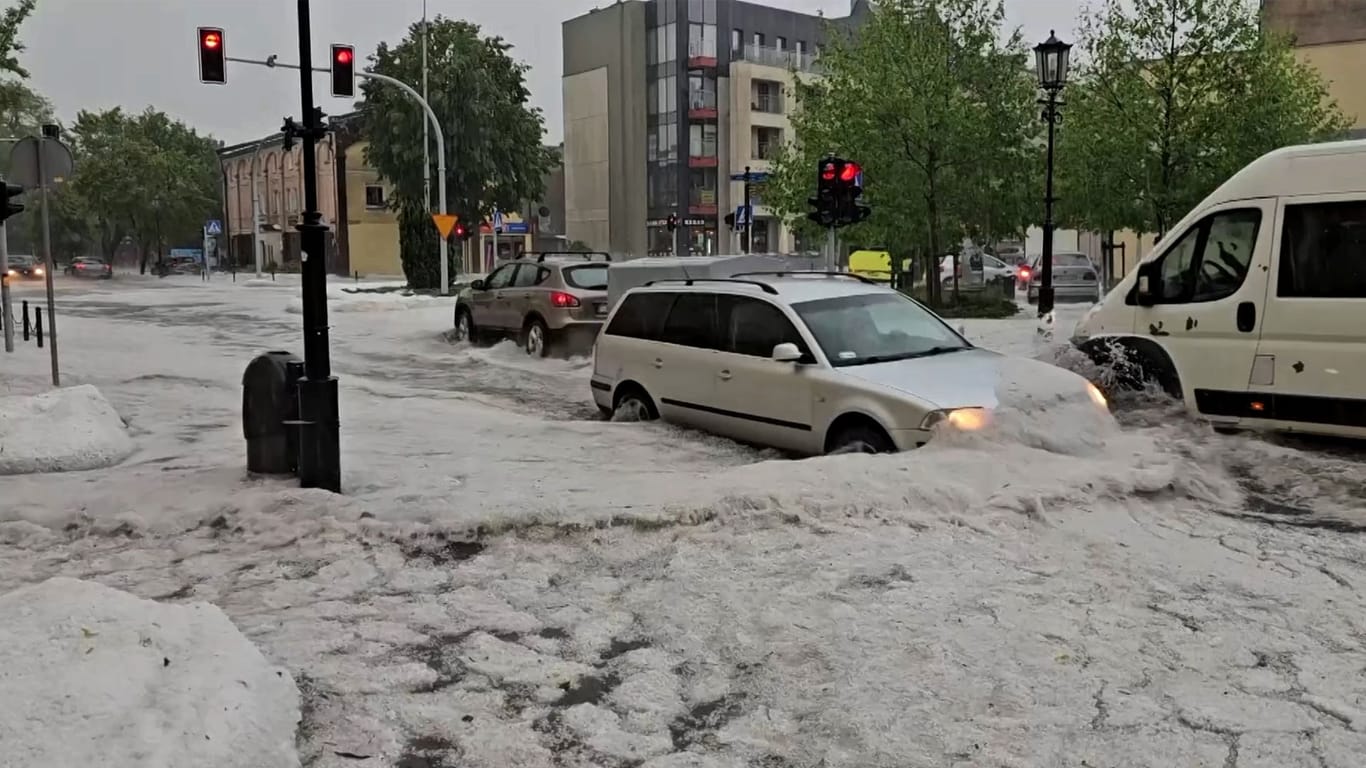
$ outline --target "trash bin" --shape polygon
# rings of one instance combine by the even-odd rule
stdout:
[[[297,473],[297,427],[288,424],[298,419],[297,381],[302,376],[303,364],[298,357],[286,351],[273,351],[259,355],[248,364],[243,376],[242,423],[247,446],[247,469],[252,473],[281,475]]]

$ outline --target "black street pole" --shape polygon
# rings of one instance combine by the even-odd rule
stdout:
[[[1055,128],[1058,117],[1058,105],[1056,90],[1049,90],[1047,98],[1044,103],[1045,110],[1043,116],[1047,125],[1045,214],[1043,227],[1042,256],[1041,264],[1042,280],[1038,298],[1038,317],[1043,318],[1054,309],[1053,267],[1054,225],[1053,213],[1054,195],[1054,154]]]
[[[745,166],[744,173],[743,203],[746,219],[742,239],[742,252],[747,255],[751,252],[752,244],[752,231],[754,225],[751,196],[751,167]]]
[[[318,207],[316,148],[318,140],[325,135],[321,111],[314,106],[309,0],[298,0],[298,27],[302,128],[286,119],[285,132],[287,137],[292,133],[302,137],[304,189],[304,210],[301,223],[295,227],[300,233],[305,377],[298,382],[299,416],[299,486],[340,492],[338,380],[331,375],[326,296],[325,238],[327,230]]]

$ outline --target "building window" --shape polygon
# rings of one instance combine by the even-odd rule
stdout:
[[[656,157],[660,162],[676,160],[678,151],[677,144],[678,139],[677,132],[677,123],[661,124],[655,128],[656,136]]]
[[[655,32],[658,62],[663,63],[677,61],[677,23],[670,23],[656,28]]]
[[[384,188],[380,185],[366,185],[365,190],[365,207],[371,209],[381,209],[386,207]]]
[[[794,51],[798,57],[804,56],[805,50],[805,41],[799,40],[794,42]]]
[[[714,26],[717,22],[717,0],[703,0],[703,22]]]
[[[775,46],[776,50],[781,51],[786,50],[786,38],[782,36],[777,36],[775,39]]]
[[[288,191],[287,197],[288,212],[292,214],[298,211],[297,191],[292,189]]]
[[[757,32],[753,34],[752,40],[752,44],[757,47],[763,47],[765,44],[765,37],[763,33]]]
[[[766,127],[754,127],[752,131],[752,159],[769,160],[775,160],[782,141],[782,131],[776,128]]]
[[[732,54],[738,54],[742,52],[743,40],[743,31],[737,28],[732,30],[731,35],[731,50]]]
[[[717,158],[718,142],[718,136],[717,125],[713,124],[699,125],[695,124],[690,126],[690,144],[689,153],[690,157]]]
[[[677,111],[677,79],[675,75],[659,80],[656,98],[657,110],[658,114],[666,115]]]
[[[688,54],[690,58],[695,57],[716,58],[717,53],[715,25],[689,24],[689,44]]]
[[[1283,297],[1332,299],[1366,299],[1366,201],[1346,201],[1286,206],[1283,238],[1278,268],[1277,295]],[[1235,260],[1244,271],[1250,256]],[[1243,252],[1250,254],[1253,242],[1242,243]]]
[[[689,75],[689,110],[710,109],[717,109],[716,79],[699,75]]]
[[[717,206],[717,170],[713,168],[700,168],[698,169],[690,169],[689,188],[689,206]]]
[[[760,112],[774,114],[782,114],[782,92],[781,85],[777,82],[761,80],[754,80],[754,97],[753,110]]]

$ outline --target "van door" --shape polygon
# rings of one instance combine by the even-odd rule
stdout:
[[[1137,305],[1135,289],[1125,301],[1136,305],[1134,334],[1147,337],[1165,350],[1176,366],[1185,403],[1206,416],[1220,416],[1219,393],[1246,393],[1256,353],[1266,295],[1272,251],[1275,198],[1229,202],[1212,210],[1184,231],[1170,236],[1165,252],[1144,269],[1150,273],[1151,306]]]
[[[1249,400],[1244,416],[1302,423],[1314,431],[1351,436],[1366,436],[1366,293],[1366,195],[1356,194],[1288,198],[1281,200],[1276,255],[1271,272],[1252,391],[1274,396]],[[1251,410],[1260,402],[1261,410]]]

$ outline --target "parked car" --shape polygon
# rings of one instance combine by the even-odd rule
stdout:
[[[1072,342],[1098,362],[1114,364],[1120,386],[1152,382],[1183,401],[1188,411],[1220,430],[1263,429],[1366,439],[1366,333],[1361,325],[1366,306],[1366,192],[1359,180],[1366,176],[1366,140],[1285,147],[1271,152],[1242,168],[1190,211],[1078,324]]]
[[[978,252],[959,255],[958,272],[958,282],[960,291],[979,290],[992,282],[1012,280],[1015,273],[1015,268],[992,255]],[[955,266],[951,255],[943,257],[940,263],[940,277],[943,288],[947,291],[951,291],[953,287]]]
[[[1008,357],[973,346],[930,310],[899,292],[847,273],[751,273],[730,278],[660,280],[628,291],[613,312],[595,344],[590,392],[602,412],[648,420],[658,418],[752,444],[804,455],[846,452],[880,453],[915,448],[927,442],[940,424],[963,430],[980,429],[991,420],[1000,381],[1022,370],[1035,389],[1051,388],[1062,399],[1104,408],[1102,393],[1080,376],[1038,361]]]
[[[454,312],[454,333],[457,340],[479,342],[496,338],[515,338],[530,356],[544,357],[558,347],[570,353],[588,352],[608,313],[607,291],[610,256],[604,253],[527,253],[520,259],[504,263],[483,279],[474,281],[458,294]]]
[[[64,273],[69,276],[80,278],[109,279],[113,276],[111,265],[98,258],[79,257],[75,259],[65,268]]]
[[[19,279],[31,279],[42,278],[46,275],[44,268],[32,255],[10,255],[7,260],[8,264],[8,277]]]
[[[1052,266],[1052,282],[1055,300],[1061,302],[1076,301],[1099,302],[1102,295],[1100,273],[1087,255],[1075,252],[1053,253]],[[1026,289],[1026,299],[1029,304],[1036,304],[1042,283],[1041,255],[1035,255],[1017,271],[1020,287]]]

